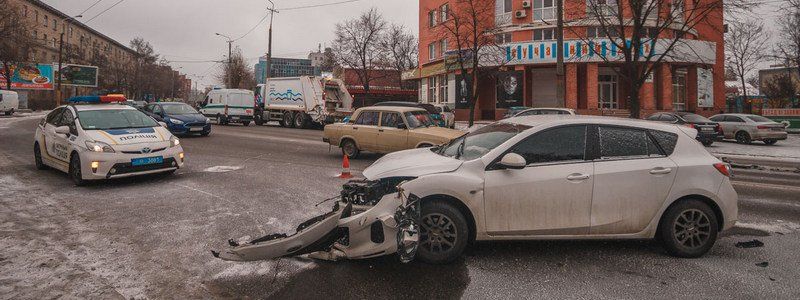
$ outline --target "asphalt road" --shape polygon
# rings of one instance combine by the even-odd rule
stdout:
[[[532,298],[794,298],[800,297],[800,224],[800,174],[777,174],[751,170],[736,170],[736,188],[740,195],[741,225],[720,239],[709,254],[700,259],[679,259],[667,256],[657,243],[649,241],[602,242],[586,241],[479,243],[469,249],[464,258],[451,265],[433,266],[420,263],[402,264],[392,257],[360,261],[321,262],[308,259],[286,259],[253,263],[225,262],[212,257],[209,250],[223,248],[228,237],[238,239],[276,232],[292,232],[300,221],[330,209],[330,205],[313,206],[322,199],[336,195],[343,181],[335,177],[341,170],[341,153],[321,142],[321,131],[262,127],[214,127],[211,137],[181,139],[187,154],[187,165],[173,176],[116,180],[76,188],[62,172],[35,170],[32,157],[32,138],[37,117],[0,118],[0,298],[173,298]],[[356,174],[379,156],[368,155],[351,163]],[[763,248],[737,249],[735,243],[754,239],[765,242]],[[767,268],[755,265],[767,261]]]

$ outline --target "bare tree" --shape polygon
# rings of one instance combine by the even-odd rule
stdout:
[[[800,71],[800,0],[786,0],[781,8],[785,13],[781,14],[777,22],[779,27],[779,40],[776,48],[776,58],[782,61],[788,66],[792,66],[796,68]]]
[[[478,90],[477,86],[479,78],[489,77],[501,67],[504,62],[500,57],[501,52],[496,42],[494,34],[494,18],[495,0],[456,0],[448,10],[446,17],[438,27],[437,37],[448,40],[448,45],[454,45],[457,50],[451,51],[448,55],[446,64],[451,65],[459,72],[464,81],[461,86],[466,87],[465,99],[469,107],[469,126],[473,126],[475,109],[478,96]]]
[[[413,33],[409,31],[402,25],[392,24],[381,38],[379,44],[383,51],[388,55],[390,65],[398,74],[399,86],[403,88],[403,82],[399,75],[405,71],[416,67],[418,62],[418,43],[416,38]]]
[[[6,84],[5,89],[11,89],[11,82],[10,78],[12,74],[11,66],[13,65],[27,61],[30,50],[36,45],[36,38],[29,34],[26,29],[32,29],[23,19],[24,15],[20,6],[9,0],[0,0],[0,32],[0,59],[3,69],[1,75],[6,74]]]
[[[363,86],[365,93],[369,94],[371,81],[373,80],[374,70],[379,69],[386,66],[384,62],[385,55],[380,46],[380,40],[383,33],[386,30],[387,24],[383,17],[375,8],[371,9],[361,14],[359,17],[336,24],[335,34],[336,38],[333,42],[333,51],[336,56],[338,62],[342,67],[349,68],[354,70]]]
[[[754,19],[749,21],[734,21],[729,26],[729,31],[726,35],[725,40],[725,44],[728,67],[740,82],[744,99],[748,98],[747,89],[746,78],[750,71],[756,68],[758,64],[764,60],[764,53],[766,53],[770,37],[767,31],[765,32],[763,23]]]
[[[707,26],[723,34],[722,17],[725,10],[738,10],[750,6],[746,0],[709,0],[566,0],[565,6],[586,6],[585,15],[582,11],[575,15],[566,17],[574,34],[589,43],[597,38],[606,40],[612,48],[616,48],[622,57],[606,55],[591,49],[604,62],[618,65],[614,70],[628,90],[627,102],[633,118],[639,118],[641,105],[639,95],[641,88],[659,64],[672,58],[697,54],[688,44],[686,36],[692,34],[700,26]],[[596,36],[592,37],[586,32],[576,32],[574,28],[585,29],[579,25],[587,26],[593,29]]]
[[[790,73],[786,73],[773,76],[765,81],[762,93],[767,96],[769,108],[785,108],[790,104],[792,99],[797,95],[798,89],[794,82]]]
[[[219,75],[217,79],[223,82],[227,82],[231,85],[227,88],[251,89],[256,86],[255,75],[252,69],[248,65],[246,60],[240,48],[236,47],[232,53],[230,63],[223,68],[223,72]]]

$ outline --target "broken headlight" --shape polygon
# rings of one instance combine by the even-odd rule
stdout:
[[[354,205],[368,205],[373,206],[377,204],[384,195],[397,192],[397,185],[406,180],[413,179],[413,177],[390,177],[377,180],[352,180],[342,186],[341,199],[347,203],[350,203]]]
[[[397,243],[397,251],[399,258],[402,263],[407,263],[413,260],[417,251],[419,243],[419,227],[418,222],[421,214],[419,202],[420,199],[417,196],[410,194],[407,199],[406,204],[399,206],[395,214],[395,218],[398,222]]]

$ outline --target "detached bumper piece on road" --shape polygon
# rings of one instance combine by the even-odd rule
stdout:
[[[220,251],[211,251],[213,256],[224,260],[235,261],[253,261],[307,255],[312,258],[328,260],[351,259],[362,259],[398,253],[402,262],[410,262],[415,256],[419,238],[418,229],[419,211],[418,198],[412,195],[407,198],[400,193],[389,193],[384,195],[371,195],[377,203],[372,205],[363,205],[358,201],[345,198],[341,201],[336,202],[331,212],[309,219],[298,226],[295,234],[287,235],[282,233],[272,234],[241,244],[233,240],[227,241],[230,248]]]

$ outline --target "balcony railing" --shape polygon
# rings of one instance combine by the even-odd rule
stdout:
[[[510,25],[512,21],[512,13],[500,13],[502,14],[497,14],[495,18],[495,26],[498,27],[504,26],[506,25]]]

